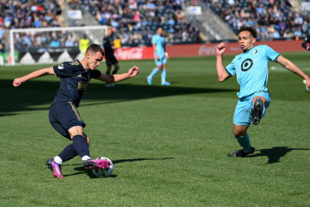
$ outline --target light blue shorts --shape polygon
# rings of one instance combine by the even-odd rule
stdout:
[[[159,55],[160,57],[159,61],[156,57],[158,55],[154,54],[154,57],[156,66],[163,66],[161,65],[167,64],[167,59],[165,55]]]
[[[238,102],[236,106],[234,115],[233,122],[236,125],[245,126],[249,126],[252,122],[252,117],[251,115],[253,107],[252,102],[253,98],[254,98],[257,96],[261,96],[265,98],[266,100],[266,102],[264,106],[261,118],[265,115],[267,107],[269,106],[271,98],[270,97],[270,93],[267,91],[260,91],[245,97],[239,98]]]

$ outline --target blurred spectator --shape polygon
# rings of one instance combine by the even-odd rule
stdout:
[[[5,52],[5,45],[3,41],[4,40],[0,40],[0,54]]]
[[[60,47],[61,44],[60,43],[59,39],[56,37],[54,37],[50,43],[50,47],[52,48],[56,48]]]
[[[6,32],[4,25],[1,25],[0,30],[0,40],[4,40],[5,36],[5,32]]]
[[[73,37],[72,35],[67,35],[65,38],[65,44],[64,42],[65,45],[63,46],[68,47],[73,47],[77,46],[76,42]]]

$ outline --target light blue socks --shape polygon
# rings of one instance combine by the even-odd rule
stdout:
[[[155,75],[156,75],[159,70],[157,67],[156,68],[155,67],[149,76],[151,78]]]
[[[162,69],[161,76],[161,83],[165,83],[166,81],[166,69]]]

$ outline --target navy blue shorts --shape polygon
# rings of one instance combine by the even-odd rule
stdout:
[[[50,106],[49,115],[49,119],[51,124],[55,129],[58,132],[65,137],[70,139],[70,136],[68,130],[72,127],[77,126],[81,126],[84,128],[86,125],[82,119],[76,107],[70,102],[56,102],[58,103],[54,103]]]
[[[110,66],[110,65],[114,64],[113,65],[117,63],[118,63],[118,62],[114,54],[106,54],[105,58],[106,62],[106,65]]]

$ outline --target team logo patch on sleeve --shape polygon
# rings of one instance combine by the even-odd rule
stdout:
[[[70,65],[75,66],[79,65],[79,63],[76,59],[76,61],[73,61],[69,63]]]
[[[57,68],[60,70],[64,69],[64,67],[62,63],[60,66],[59,64]]]
[[[244,71],[248,71],[253,65],[253,60],[249,58],[245,60],[244,60],[241,65],[241,70]]]

